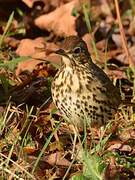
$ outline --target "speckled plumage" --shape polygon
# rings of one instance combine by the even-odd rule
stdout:
[[[66,38],[62,45],[62,49],[57,51],[58,54],[61,54],[62,58],[62,65],[53,80],[52,85],[52,97],[55,104],[60,111],[67,120],[77,126],[81,128],[84,124],[84,122],[89,125],[96,125],[100,126],[105,124],[107,121],[111,120],[117,109],[121,101],[119,92],[117,88],[113,84],[103,70],[93,63],[87,48],[87,46],[83,40],[76,36],[71,36]]]

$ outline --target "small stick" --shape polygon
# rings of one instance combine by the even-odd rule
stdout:
[[[118,0],[114,0],[115,4],[116,12],[118,20],[119,28],[120,28],[120,32],[122,43],[124,50],[128,59],[129,65],[130,67],[133,66],[133,62],[129,51],[128,48],[125,35],[124,30],[121,19],[120,14],[119,6],[118,1]]]

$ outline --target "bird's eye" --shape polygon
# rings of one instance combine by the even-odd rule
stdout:
[[[76,47],[74,50],[75,55],[76,54],[79,54],[81,51],[81,47]]]

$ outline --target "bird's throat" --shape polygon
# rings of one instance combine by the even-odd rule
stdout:
[[[67,55],[69,56],[62,56],[62,60],[66,67],[72,67],[72,59],[71,55]]]

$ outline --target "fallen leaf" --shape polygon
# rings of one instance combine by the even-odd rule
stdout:
[[[92,45],[92,38],[91,34],[88,34],[88,33],[84,35],[83,38],[83,39],[86,43],[89,51],[92,59],[94,60],[92,61],[98,61],[100,63],[104,63],[108,58],[109,60],[110,56],[108,54],[104,53],[101,51],[97,49],[96,50],[96,51],[98,55],[99,59],[96,59],[96,55],[94,49]],[[101,57],[103,58],[100,58]]]
[[[81,38],[86,42],[88,49],[88,50],[91,54],[93,51],[93,49],[91,41],[92,43],[92,35],[87,33],[88,34],[86,34]]]
[[[55,64],[60,64],[61,60],[61,57],[59,55],[52,53],[54,54],[50,54],[50,55],[46,57],[46,60],[54,63]]]
[[[25,39],[21,40],[19,45],[16,51],[16,53],[20,56],[32,56],[34,55],[35,57],[35,53],[39,53],[41,52],[36,50],[38,49],[42,48],[41,49],[45,48],[45,43],[44,38],[38,37],[40,38],[33,39],[35,40],[29,39]]]
[[[122,48],[122,44],[121,35],[119,34],[112,34],[112,39],[117,47],[120,48]]]
[[[39,0],[21,0],[30,8],[32,8],[34,3]]]
[[[119,69],[113,70],[107,69],[106,72],[110,78],[115,79],[124,79],[122,78],[127,79],[127,77],[124,71]]]
[[[19,45],[16,51],[16,54],[20,56],[30,56],[31,58],[26,61],[19,63],[17,68],[16,71],[16,75],[18,75],[23,71],[27,70],[31,72],[32,72],[36,65],[45,60],[48,61],[50,61],[57,64],[60,62],[61,58],[57,55],[53,53],[51,53],[58,49],[58,46],[56,44],[52,43],[45,42],[44,38],[38,37],[40,38],[33,39],[35,40],[29,39],[25,39],[21,40]]]
[[[41,16],[35,19],[35,25],[42,29],[45,29],[49,31],[53,31],[56,35],[61,36],[63,36],[76,35],[77,33],[75,29],[75,21],[77,17],[73,16],[72,17],[72,12],[73,8],[77,7],[78,1],[79,0],[74,0],[70,2],[63,5],[62,5],[58,8],[52,12]]]
[[[24,62],[19,63],[17,69],[16,70],[16,74],[17,76],[22,72],[26,70],[29,70],[27,71],[32,72],[36,65],[42,61],[31,59],[30,59]]]
[[[108,2],[107,1],[103,2],[100,6],[101,10],[103,14],[103,15],[108,16],[112,16],[112,14],[110,6]]]
[[[51,165],[56,165],[65,166],[69,166],[70,164],[70,162],[62,156],[62,153],[58,152],[51,154],[43,158],[43,160]]]
[[[111,145],[108,149],[109,151],[113,151],[118,150],[122,152],[131,152],[132,150],[132,148],[128,145],[124,144],[126,145],[124,145],[120,143],[115,143],[117,144]]]
[[[28,154],[29,155],[31,155],[37,152],[37,149],[33,147],[27,146],[23,148],[24,152]]]
[[[135,17],[133,16],[131,21],[130,24],[128,31],[129,35],[132,37],[133,36],[134,38],[135,32]]]
[[[63,150],[62,144],[58,141],[54,141],[56,142],[52,142],[49,147],[50,147],[50,151],[54,151],[53,152],[57,150],[61,151],[62,150]]]
[[[128,128],[126,129],[119,134],[119,138],[123,141],[128,141],[130,139],[134,139],[135,141],[135,129],[131,128]]]
[[[115,57],[117,58],[117,59],[124,64],[129,64],[128,59],[126,56],[125,52]],[[129,48],[129,52],[131,56],[133,64],[135,65],[135,46],[131,46],[133,47]]]
[[[114,143],[116,144],[111,145],[108,149],[110,151],[115,151],[116,149],[120,149],[122,146],[122,144],[118,142]]]
[[[18,44],[19,44],[19,40],[16,39],[12,37],[6,37],[4,40],[4,42],[13,48],[17,48]]]

